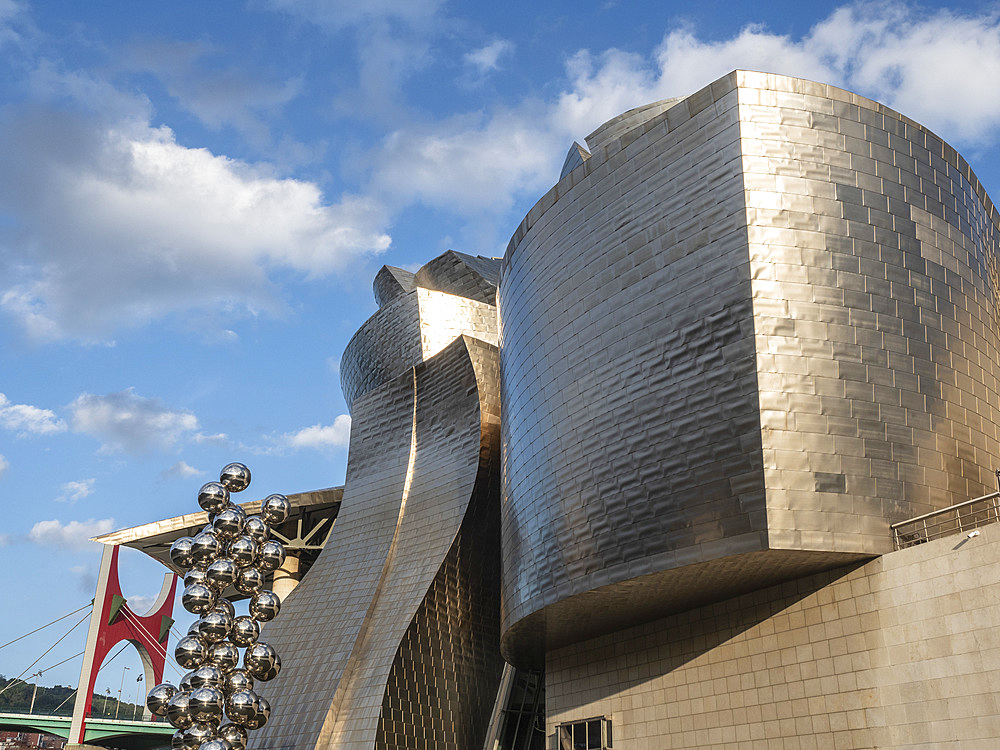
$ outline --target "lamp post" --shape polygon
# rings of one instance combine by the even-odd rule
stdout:
[[[141,695],[143,686],[143,676],[141,675],[136,679],[137,685],[136,701],[133,710],[133,721],[138,720],[137,715],[139,708],[139,703],[141,699]]]
[[[32,714],[34,707],[38,684],[38,678],[43,674],[42,670],[31,675],[32,678],[34,678],[34,685],[33,690],[32,697],[29,709],[29,714]]]
[[[118,700],[116,705],[115,720],[118,720],[124,681],[125,672],[131,669],[127,666],[124,666],[122,672],[122,676],[118,693]]]

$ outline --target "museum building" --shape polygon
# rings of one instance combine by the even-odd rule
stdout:
[[[267,688],[274,716],[251,740],[251,748],[517,750],[716,748],[996,747],[1000,734],[1000,365],[1000,216],[964,158],[926,128],[872,100],[821,83],[737,70],[693,94],[625,112],[570,149],[559,180],[524,217],[501,260],[448,251],[413,273],[386,265],[373,281],[378,310],[355,334],[341,360],[342,387],[353,417],[347,476],[325,545],[262,636],[282,654],[284,669]]]

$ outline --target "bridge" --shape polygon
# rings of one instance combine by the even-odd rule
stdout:
[[[175,730],[170,724],[164,721],[120,720],[104,719],[90,717],[86,723],[84,738],[86,744],[121,750],[152,750],[170,747],[170,739]],[[44,732],[65,739],[69,739],[72,720],[70,716],[55,716],[32,714],[0,713],[0,730],[17,731]]]

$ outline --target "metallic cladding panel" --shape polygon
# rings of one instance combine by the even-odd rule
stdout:
[[[880,105],[832,87],[780,76],[735,72],[643,122],[637,110],[632,131],[613,126],[591,156],[556,185],[527,215],[508,246],[500,289],[503,426],[503,643],[507,658],[536,663],[542,650],[671,611],[888,550],[888,523],[988,491],[1000,439],[997,212],[963,159],[925,129]]]
[[[500,289],[503,468],[503,617],[505,657],[525,664],[563,630],[573,631],[599,611],[598,603],[540,623],[528,617],[555,603],[615,583],[724,556],[763,550],[767,543],[750,283],[736,92],[731,78],[656,115],[643,126],[607,143],[555,187],[526,218],[508,248]],[[614,609],[601,613],[618,626],[636,613]]]
[[[990,492],[1000,454],[1000,322],[998,318],[998,227],[990,218],[992,206],[962,158],[929,131],[878,103],[830,86],[786,77],[740,72],[739,94],[765,473],[770,547],[876,553],[891,551],[887,525]]]

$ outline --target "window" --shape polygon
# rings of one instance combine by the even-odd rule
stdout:
[[[559,750],[611,750],[613,746],[612,741],[612,728],[611,719],[602,717],[564,724],[557,727],[559,742]]]

